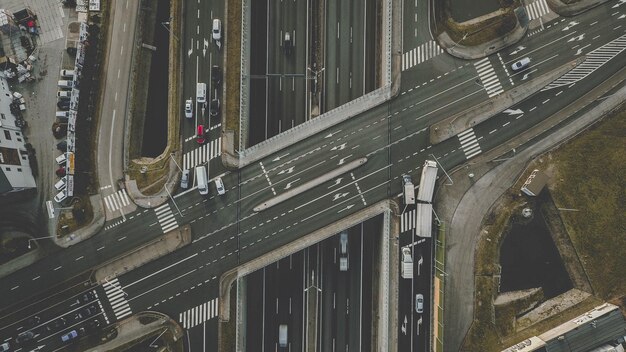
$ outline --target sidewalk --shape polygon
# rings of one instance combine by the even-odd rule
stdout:
[[[122,350],[130,346],[134,341],[139,341],[142,337],[158,331],[170,331],[173,337],[173,342],[178,341],[183,335],[183,330],[177,323],[164,314],[156,312],[143,312],[132,316],[114,325],[117,330],[117,336],[113,339],[101,345],[87,350],[89,352],[114,351],[118,349]],[[139,320],[143,319],[154,319],[154,321],[149,323],[144,324]]]
[[[436,210],[440,217],[448,226],[446,257],[447,278],[446,282],[444,320],[445,351],[458,351],[473,320],[474,290],[474,251],[479,240],[482,220],[492,205],[519,177],[531,159],[558,146],[587,128],[607,113],[626,100],[626,85],[607,98],[599,105],[586,114],[528,147],[523,145],[545,131],[553,127],[579,110],[589,102],[601,97],[612,88],[623,83],[626,78],[626,68],[623,68],[609,79],[593,89],[582,97],[557,113],[506,143],[473,159],[449,173],[454,182],[451,186],[441,184],[435,198]],[[517,148],[518,152],[511,158],[496,166],[490,161],[513,149]]]

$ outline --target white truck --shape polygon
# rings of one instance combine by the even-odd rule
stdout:
[[[403,196],[404,204],[407,205],[415,204],[415,190],[410,176],[408,175],[404,175],[402,176],[403,182]]]
[[[406,248],[402,248],[401,274],[402,278],[408,279],[412,279],[413,277],[413,263],[411,251],[410,249],[405,247]]]

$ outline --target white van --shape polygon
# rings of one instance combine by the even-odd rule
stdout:
[[[207,195],[208,193],[208,184],[207,173],[206,168],[202,165],[196,167],[196,176],[197,186],[200,194],[203,195]]]
[[[57,93],[57,97],[61,98],[62,97],[67,97],[67,98],[71,97],[71,91],[58,91]]]
[[[70,112],[68,111],[56,111],[56,117],[60,119],[68,119],[69,117]]]
[[[73,82],[70,80],[59,80],[58,83],[58,87],[63,88],[72,88],[73,86]]]
[[[287,347],[288,343],[288,326],[284,324],[281,324],[279,327],[279,347]]]
[[[206,92],[207,90],[206,83],[197,83],[196,99],[197,103],[202,103],[202,104],[206,103]]]

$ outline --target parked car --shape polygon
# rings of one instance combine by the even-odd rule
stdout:
[[[70,101],[68,100],[61,100],[57,102],[57,106],[60,110],[64,110],[65,111],[69,109],[70,105]]]
[[[62,140],[56,144],[56,148],[61,151],[64,152],[66,152],[67,148],[67,140]]]
[[[72,78],[74,76],[75,72],[74,70],[64,69],[63,68],[60,72],[60,76],[65,77]]]
[[[65,153],[64,153],[60,155],[55,159],[58,165],[62,165],[66,163],[66,157]]]
[[[415,303],[415,308],[417,313],[423,313],[423,311],[424,299],[422,294],[416,294]]]
[[[219,19],[213,19],[212,32],[212,36],[213,40],[218,41],[222,40],[221,39],[221,20]]]
[[[217,65],[213,65],[211,69],[211,79],[214,85],[215,86],[219,86],[220,82],[221,84],[222,76],[222,72],[221,68]]]
[[[57,97],[61,98],[62,97],[69,98],[71,95],[71,91],[69,90],[61,90],[57,92]]]
[[[530,63],[530,59],[529,57],[525,57],[521,59],[512,64],[511,67],[513,71],[518,71],[523,69],[527,67]]]
[[[64,201],[67,197],[65,190],[61,191],[54,197],[55,202],[60,203]]]
[[[193,116],[193,103],[192,99],[188,99],[185,103],[185,117],[188,118],[192,118]]]
[[[196,140],[198,144],[204,144],[205,142],[205,135],[204,126],[202,125],[198,125],[197,127],[197,131]]]
[[[0,352],[5,352],[9,351],[10,347],[10,344],[7,342],[0,344]]]
[[[212,100],[210,104],[210,116],[216,116],[219,114],[220,108],[220,100],[216,98]]]
[[[63,176],[57,183],[56,182],[54,186],[57,191],[61,191],[65,189],[67,185],[67,176]]]
[[[55,172],[55,173],[57,176],[58,177],[64,177],[66,174],[66,169],[64,165],[62,166],[60,166]]]
[[[188,188],[189,182],[190,169],[186,169],[182,171],[181,183],[180,184],[181,188],[186,189]]]

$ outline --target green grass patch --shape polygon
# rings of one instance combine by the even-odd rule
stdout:
[[[556,174],[550,185],[552,195],[557,208],[577,209],[580,211],[562,211],[560,215],[589,278],[595,294],[607,300],[623,296],[626,291],[626,278],[623,274],[626,267],[626,257],[623,252],[626,247],[626,179],[624,171],[626,167],[626,109],[621,111],[606,119],[577,138],[569,142],[551,155]]]

